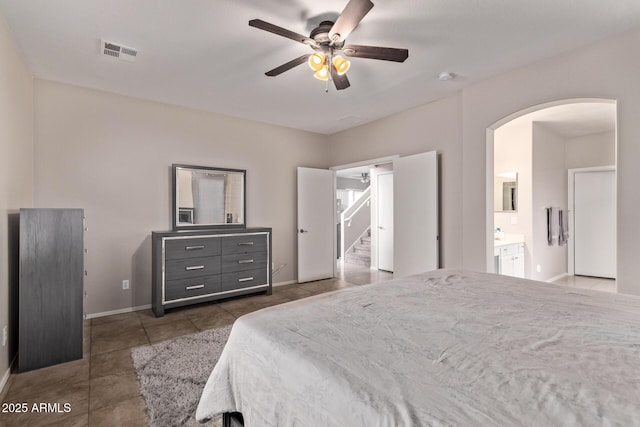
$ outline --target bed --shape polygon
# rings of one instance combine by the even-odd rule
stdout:
[[[410,426],[449,425],[640,425],[640,298],[560,286],[527,280],[461,270],[440,270],[390,281],[350,288],[261,310],[241,317],[235,323],[226,346],[205,387],[195,415],[201,422],[221,413],[241,412],[246,426]]]

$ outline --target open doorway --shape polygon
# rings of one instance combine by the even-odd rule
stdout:
[[[542,105],[512,115],[493,126],[488,138],[490,171],[487,200],[493,200],[490,208],[492,259],[487,264],[494,272],[573,286],[615,291],[615,252],[604,248],[615,248],[615,197],[616,105],[614,101],[597,99],[578,99]],[[612,266],[583,272],[573,269],[578,256],[578,265],[590,264],[589,260],[579,258],[585,254],[593,254],[594,248],[601,248],[609,255],[598,259],[611,261]],[[597,187],[602,188],[606,197],[582,197],[577,205],[572,191],[580,184],[589,196]],[[574,224],[575,215],[581,219],[601,207],[607,212],[596,214],[588,225]],[[593,173],[602,169],[609,171],[609,175],[600,177]],[[585,186],[582,178],[589,182]]]
[[[367,283],[391,279],[393,271],[393,166],[391,157],[336,167],[336,230],[338,274],[345,280],[357,283]]]
[[[402,277],[439,268],[439,189],[438,154],[434,150],[402,157],[398,156],[339,167],[334,167],[329,170],[297,167],[298,249],[298,282],[310,281],[339,276],[336,272],[338,265],[336,254],[337,250],[337,223],[336,171],[374,164],[370,171],[383,169],[382,165],[392,162],[393,172],[393,217],[390,222],[393,227],[393,273],[383,272],[388,276]],[[381,272],[376,259],[376,233],[380,230],[379,221],[369,225],[371,233],[371,265],[367,271]],[[376,282],[379,277],[368,276],[364,283]],[[376,174],[372,173],[371,179],[375,189]],[[371,202],[371,211],[376,212],[375,204]]]

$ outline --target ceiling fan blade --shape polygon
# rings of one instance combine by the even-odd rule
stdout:
[[[254,19],[249,21],[249,26],[253,27],[282,36],[307,45],[313,46],[317,45],[316,41],[308,37],[275,25],[259,19]]]
[[[353,45],[348,45],[341,48],[345,56],[365,58],[399,62],[404,62],[408,57],[408,50],[395,48],[373,46]]]
[[[335,67],[332,64],[331,69],[331,76],[337,90],[342,90],[347,88],[350,87],[350,83],[346,75],[347,74],[339,75]]]
[[[306,62],[311,54],[305,54],[293,60],[279,66],[265,73],[268,76],[276,76]]]
[[[375,5],[369,0],[350,0],[340,15],[335,22],[329,33],[329,37],[332,45],[344,41],[349,34],[353,31],[364,17],[371,9]]]

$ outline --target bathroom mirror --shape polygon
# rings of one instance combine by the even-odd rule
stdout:
[[[518,193],[517,176],[517,172],[507,172],[498,174],[494,178],[494,212],[517,212],[517,197]]]
[[[175,164],[172,166],[173,198],[173,230],[187,229],[233,227],[244,227],[246,211],[245,203],[246,187],[246,170],[218,168]]]

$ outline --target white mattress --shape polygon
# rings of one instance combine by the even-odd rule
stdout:
[[[265,309],[237,319],[227,344],[203,391],[196,415],[200,421],[224,412],[242,411],[246,426],[371,426],[480,425],[640,425],[640,298],[564,287],[527,280],[459,270],[440,270],[402,279],[357,287]]]

